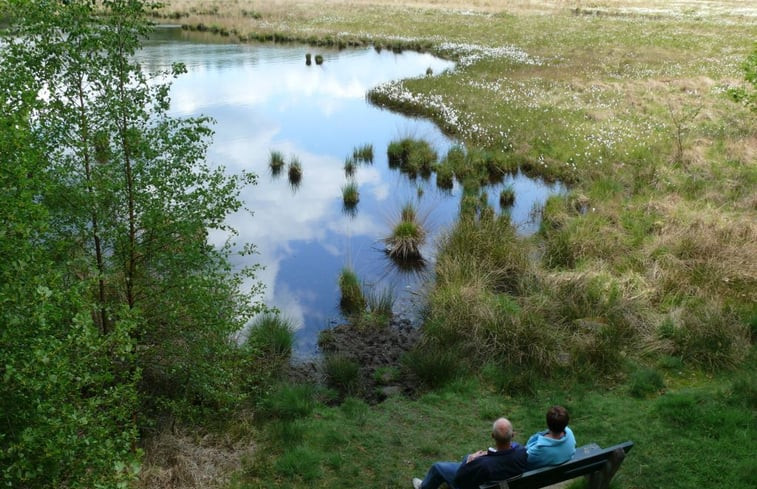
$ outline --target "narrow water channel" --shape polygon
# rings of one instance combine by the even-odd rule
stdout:
[[[422,254],[433,261],[435,238],[454,221],[459,208],[460,190],[457,185],[450,192],[437,189],[434,179],[411,179],[388,167],[386,151],[390,142],[407,136],[428,140],[441,157],[454,143],[429,121],[404,116],[372,106],[364,99],[368,89],[393,79],[424,76],[429,68],[435,75],[454,68],[453,63],[424,53],[380,51],[369,48],[336,51],[299,45],[229,44],[214,37],[163,27],[138,54],[144,69],[151,71],[164,69],[174,62],[184,62],[189,72],[174,81],[171,92],[173,116],[208,115],[215,119],[215,136],[208,155],[211,163],[222,165],[230,172],[251,171],[259,176],[258,184],[247,189],[242,198],[253,215],[243,211],[229,217],[229,223],[239,231],[238,243],[253,242],[260,253],[248,259],[265,267],[257,276],[266,285],[265,302],[276,307],[297,326],[295,353],[303,358],[317,352],[317,333],[342,321],[339,311],[338,275],[344,266],[352,267],[366,286],[378,290],[393,289],[397,310],[408,310],[428,275],[400,273],[386,257],[382,239],[388,235],[403,206],[411,201],[418,208],[430,235]],[[531,210],[553,192],[562,191],[560,184],[549,184],[520,175],[508,177],[502,185],[511,185],[517,197],[510,216],[523,234],[534,232],[536,224],[530,221]],[[360,198],[355,214],[344,213],[341,188],[348,182],[343,165],[356,147],[373,145],[374,163],[358,165],[353,178],[358,186]],[[298,159],[304,172],[299,187],[291,187],[285,172],[273,177],[269,167],[271,151],[279,151],[287,162]],[[306,53],[323,56],[323,64],[305,64]],[[211,237],[220,244],[226,237],[218,234]],[[496,187],[489,192],[493,199],[500,191]]]

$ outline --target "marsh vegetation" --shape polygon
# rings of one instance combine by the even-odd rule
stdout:
[[[232,12],[211,17],[244,37],[296,40],[335,45],[368,44],[399,49],[418,46],[458,61],[456,71],[387,83],[369,92],[372,102],[411,115],[428,117],[465,144],[442,158],[410,158],[415,140],[400,138],[387,149],[390,164],[413,178],[435,172],[440,188],[463,187],[460,218],[439,243],[421,344],[401,367],[434,389],[415,402],[398,396],[369,412],[355,402],[343,409],[318,406],[318,416],[301,415],[291,425],[301,428],[296,457],[278,446],[279,439],[271,429],[272,449],[255,462],[276,472],[270,479],[253,470],[248,484],[328,487],[348,479],[357,484],[369,474],[382,485],[395,485],[397,474],[418,475],[432,460],[463,454],[485,419],[505,412],[522,421],[525,433],[541,426],[534,416],[546,403],[565,402],[576,414],[577,433],[605,444],[632,437],[644,442],[645,451],[631,454],[616,478],[617,487],[655,486],[681,488],[712,485],[711,472],[724,474],[718,487],[751,488],[753,443],[739,443],[754,421],[754,355],[757,236],[754,201],[755,115],[747,98],[729,96],[754,90],[741,65],[751,56],[756,31],[754,7],[734,0],[717,2],[607,1],[598,6],[579,2],[569,10],[563,2],[378,2],[335,2],[328,18],[295,1],[260,6],[261,23],[240,23]],[[537,236],[520,238],[507,216],[494,213],[485,186],[517,171],[570,183],[570,191],[550,199],[539,212],[542,220]],[[347,436],[379,431],[374,463],[341,448]],[[730,455],[715,460],[690,449],[674,453],[661,448],[672,440],[681,447],[718,446]],[[427,440],[427,425],[458,428],[456,440]],[[417,230],[399,220],[398,236],[417,236]],[[187,9],[187,24],[208,21]],[[165,12],[182,11],[178,1]]]

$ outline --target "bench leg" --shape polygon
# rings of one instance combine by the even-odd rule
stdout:
[[[625,457],[625,453],[623,449],[619,448],[611,454],[603,468],[593,473],[588,475],[588,489],[608,489],[611,480],[617,471]]]

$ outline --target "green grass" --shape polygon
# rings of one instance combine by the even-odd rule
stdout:
[[[438,156],[431,146],[429,142],[421,139],[405,138],[399,140],[390,142],[387,149],[387,155],[390,168],[399,168],[399,170],[411,178],[415,178],[419,175],[424,178],[429,178],[434,167],[435,167]]]
[[[752,16],[739,16],[729,3],[713,14],[694,2],[669,7],[680,14],[644,14],[612,1],[588,8],[602,15],[575,14],[562,2],[548,2],[538,15],[520,4],[496,2],[478,5],[486,14],[463,15],[445,2],[371,5],[331,4],[328,17],[310,4],[255,5],[265,23],[237,22],[238,15],[183,16],[187,23],[224,24],[241,39],[289,40],[341,47],[374,44],[384,48],[429,50],[459,62],[456,71],[385,84],[368,93],[372,102],[410,115],[427,117],[461,142],[436,165],[436,158],[410,157],[415,139],[394,140],[387,149],[389,164],[414,178],[436,172],[439,187],[452,188],[451,174],[463,188],[460,222],[441,243],[434,273],[437,284],[428,294],[425,348],[417,351],[417,374],[430,385],[445,386],[415,402],[399,398],[371,410],[363,427],[350,429],[343,413],[321,406],[306,428],[300,444],[315,454],[325,449],[319,438],[345,425],[346,449],[328,450],[325,458],[302,456],[322,471],[308,481],[256,474],[248,482],[250,487],[351,487],[369,479],[375,487],[401,487],[438,459],[453,459],[488,442],[485,425],[498,408],[513,417],[520,437],[540,427],[543,408],[558,401],[570,408],[579,442],[597,441],[605,446],[629,437],[638,443],[616,477],[616,488],[754,487],[754,376],[745,375],[743,363],[754,337],[754,305],[757,300],[757,226],[754,219],[755,153],[754,113],[727,98],[728,87],[744,79],[741,64],[752,50],[757,31]],[[528,175],[571,184],[567,194],[550,197],[542,210],[539,234],[520,239],[481,202],[482,190],[517,169]],[[467,388],[458,376],[484,370],[489,385]],[[544,370],[564,380],[535,390]],[[283,452],[275,447],[261,456],[274,460]],[[572,371],[575,382],[557,375]],[[438,353],[463,351],[449,358]]]
[[[490,445],[490,423],[496,416],[508,416],[514,424],[516,441],[524,443],[530,434],[543,428],[545,409],[554,403],[566,406],[571,415],[571,425],[579,445],[594,442],[607,446],[626,440],[636,443],[615,477],[613,487],[624,488],[664,487],[668,489],[687,489],[694,487],[745,489],[753,487],[756,474],[750,462],[757,444],[754,440],[757,417],[754,401],[754,374],[751,391],[743,392],[741,383],[719,376],[720,387],[704,379],[692,380],[689,372],[682,372],[669,379],[669,383],[686,385],[641,400],[630,395],[627,388],[599,392],[572,382],[569,377],[561,377],[552,383],[541,382],[530,396],[505,397],[491,389],[492,385],[471,379],[453,381],[414,400],[396,396],[377,406],[370,407],[350,399],[341,406],[329,407],[321,404],[298,421],[301,437],[296,446],[267,445],[256,451],[253,465],[277,467],[275,472],[247,471],[237,487],[305,488],[358,487],[371,480],[370,487],[406,487],[412,477],[422,477],[432,462],[440,460],[457,460],[463,454]],[[299,456],[295,463],[292,452]]]
[[[255,318],[252,323],[247,341],[247,345],[255,348],[259,348],[268,354],[278,357],[290,357],[294,341],[294,326],[291,321],[277,314],[267,313]]]
[[[359,279],[355,272],[349,266],[342,269],[339,278],[339,286],[341,295],[340,300],[340,308],[345,315],[348,316],[361,313],[365,310],[366,302]]]
[[[373,144],[365,144],[361,146],[354,148],[352,156],[356,162],[362,162],[368,164],[372,164],[374,159]]]
[[[272,150],[270,154],[269,166],[272,176],[278,176],[281,172],[285,164],[284,156],[280,151]]]
[[[302,166],[300,161],[298,157],[292,156],[289,163],[288,168],[288,177],[290,185],[294,188],[296,188],[300,185],[303,173]]]
[[[359,201],[359,192],[357,183],[353,182],[350,182],[342,186],[343,205],[347,209],[354,209],[357,205]]]
[[[354,176],[357,166],[356,161],[354,157],[348,157],[345,161],[344,167],[345,175],[345,176],[349,178]]]

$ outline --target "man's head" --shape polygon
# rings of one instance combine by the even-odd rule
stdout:
[[[546,416],[546,420],[549,430],[554,433],[562,433],[569,422],[569,416],[567,411],[564,407],[555,405],[548,409]]]
[[[508,419],[504,418],[499,418],[494,422],[492,432],[492,437],[496,443],[499,448],[510,446],[509,445],[513,437],[513,430],[512,425]]]

